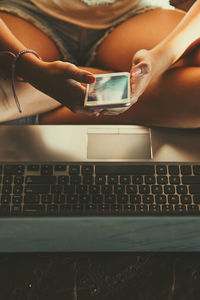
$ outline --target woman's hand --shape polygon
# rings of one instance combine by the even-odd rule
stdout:
[[[94,113],[84,108],[85,87],[81,83],[85,84],[94,82],[95,78],[93,74],[87,71],[81,69],[70,63],[61,61],[47,62],[40,61],[33,69],[32,72],[27,75],[26,78],[30,84],[31,84],[39,90],[58,101],[63,105],[69,108],[72,112],[89,114],[90,115]]]
[[[143,93],[152,79],[156,76],[157,70],[158,65],[155,69],[156,60],[155,62],[155,57],[152,53],[151,51],[145,50],[144,49],[137,52],[136,53],[133,58],[132,62],[132,66],[130,72],[131,97],[131,104],[134,104]]]
[[[126,111],[135,103],[136,103],[138,99],[142,94],[148,85],[154,75],[155,67],[154,68],[155,63],[155,59],[153,54],[149,51],[145,50],[139,50],[134,56],[132,62],[132,66],[130,72],[130,79],[131,97],[130,101],[131,105],[126,107],[120,108],[116,108],[104,110],[99,110],[99,114],[110,115],[118,115],[125,112]]]

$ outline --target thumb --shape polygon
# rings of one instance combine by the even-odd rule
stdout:
[[[93,83],[95,80],[95,75],[90,72],[79,68],[73,64],[69,63],[68,67],[65,72],[65,78],[68,79],[73,79],[81,83]]]
[[[146,75],[150,73],[151,69],[150,65],[145,62],[142,62],[132,67],[131,72],[130,72],[132,77],[136,77]]]

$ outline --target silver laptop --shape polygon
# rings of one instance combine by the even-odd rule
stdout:
[[[62,125],[12,126],[0,126],[0,156],[2,164],[28,163],[34,165],[38,163],[46,164],[51,163],[58,164],[62,162],[67,162],[72,165],[79,163],[85,164],[94,162],[100,166],[109,163],[121,163],[126,165],[135,164],[146,164],[168,162],[173,165],[179,162],[200,162],[200,144],[199,139],[200,129],[188,130],[148,128],[140,126],[108,125]],[[21,216],[0,218],[0,252],[22,252],[85,251],[187,251],[200,250],[199,227],[200,220],[199,216],[179,216],[175,217],[167,216],[103,216],[63,216],[59,217],[51,216],[43,217]]]

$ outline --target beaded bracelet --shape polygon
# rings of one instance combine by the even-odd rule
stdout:
[[[31,49],[25,49],[21,51],[16,55],[12,52],[10,51],[1,51],[1,54],[9,54],[13,56],[12,68],[11,77],[12,89],[14,98],[18,109],[21,114],[22,112],[22,110],[15,90],[15,77],[16,63],[19,58],[24,54],[29,53],[31,53],[38,57],[40,60],[41,58],[37,52]],[[25,80],[21,79],[16,79],[19,82],[26,82]]]

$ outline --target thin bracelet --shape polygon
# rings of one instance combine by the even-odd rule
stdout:
[[[15,77],[16,63],[19,58],[24,54],[29,53],[31,53],[38,57],[40,60],[41,58],[36,51],[29,49],[25,49],[21,51],[16,55],[14,53],[14,59],[12,63],[12,72],[11,76],[12,80],[11,83],[12,81],[12,86],[13,96],[14,96],[17,107],[20,113],[22,113],[22,111],[18,98],[16,94],[15,87]],[[23,80],[19,80],[17,81],[26,82]],[[13,54],[11,51],[10,54],[12,53]]]

